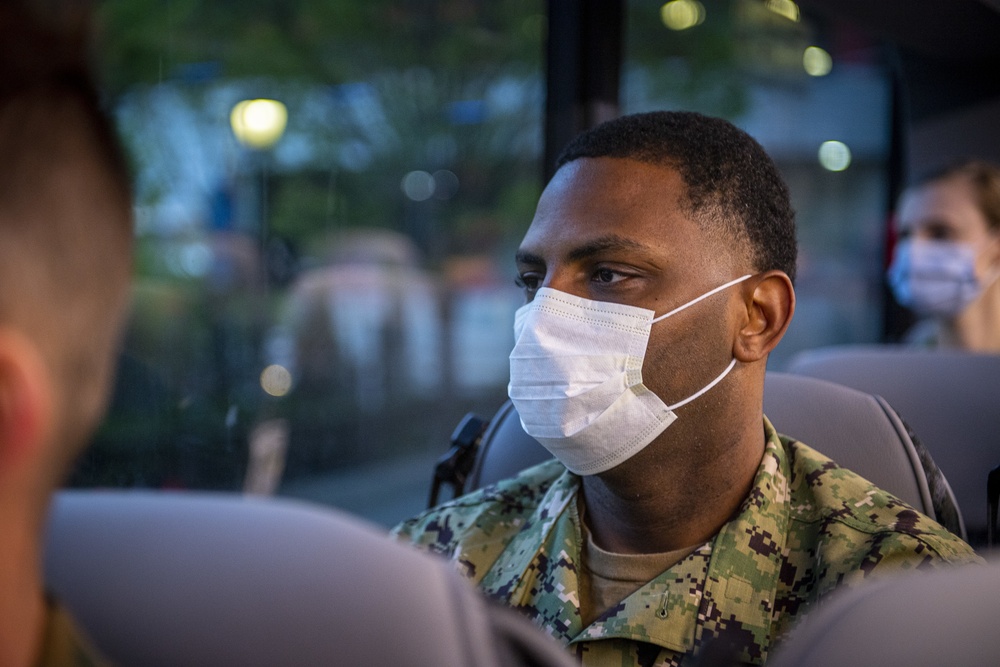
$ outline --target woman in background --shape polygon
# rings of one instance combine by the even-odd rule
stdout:
[[[923,178],[903,193],[896,211],[900,237],[888,274],[889,283],[899,303],[912,310],[922,320],[907,334],[906,341],[918,345],[964,349],[971,351],[1000,353],[1000,168],[979,160],[964,162]]]

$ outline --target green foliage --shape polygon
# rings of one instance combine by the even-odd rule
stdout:
[[[771,11],[763,0],[700,0],[705,11],[703,23],[682,31],[669,30],[660,18],[661,0],[634,0],[629,5],[627,35],[627,67],[644,81],[645,91],[642,97],[625,92],[630,103],[640,107],[663,106],[665,102],[677,107],[736,119],[747,110],[749,87],[754,80],[785,85],[802,85],[807,78],[801,65],[802,52],[809,42],[813,26],[805,17],[796,22]]]
[[[155,83],[176,76],[184,66],[209,61],[218,63],[222,77],[290,77],[328,83],[356,80],[380,69],[400,69],[424,64],[456,71],[481,69],[522,61],[532,68],[539,64],[543,42],[540,17],[544,10],[540,0],[322,0],[105,0],[100,4],[101,52],[109,88],[118,93],[137,83]]]
[[[743,76],[738,67],[738,45],[734,39],[733,0],[701,0],[706,12],[703,24],[681,31],[670,31],[661,20],[660,11],[663,2],[635,2],[631,4],[628,19],[628,65],[642,73],[649,85],[648,98],[652,100],[669,99],[682,108],[733,118],[744,111],[747,103]]]
[[[392,330],[384,381],[392,390],[383,409],[364,411],[357,390],[367,380],[331,334],[299,342],[302,370],[292,394],[279,398],[264,395],[258,376],[268,360],[264,341],[281,322],[276,305],[291,296],[295,286],[267,282],[263,265],[251,262],[263,236],[280,237],[303,255],[303,268],[314,266],[337,232],[364,227],[404,231],[420,246],[429,268],[444,266],[452,255],[495,256],[526,228],[538,196],[543,99],[541,79],[545,1],[541,0],[105,0],[100,5],[100,62],[110,102],[118,107],[120,126],[137,173],[141,222],[136,261],[138,280],[127,348],[137,363],[120,380],[121,396],[74,480],[77,484],[166,485],[237,488],[245,465],[247,432],[256,420],[278,414],[291,424],[290,475],[444,443],[448,431],[466,409],[491,410],[503,397],[503,387],[470,397],[448,388],[427,397],[407,387],[399,331]],[[271,96],[286,103],[289,116],[284,142],[268,153],[241,150],[229,134],[228,113],[234,103],[249,96]],[[400,187],[405,174],[414,171],[451,171],[459,183],[455,191],[422,201],[407,200]],[[210,232],[213,196],[231,193],[232,216],[212,218],[227,229]],[[212,251],[208,271],[185,269],[185,252]],[[247,259],[239,280],[224,279],[237,258]],[[282,149],[297,142],[308,149],[292,159],[281,158]]]

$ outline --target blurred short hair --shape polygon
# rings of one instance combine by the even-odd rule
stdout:
[[[130,275],[133,218],[129,172],[118,138],[104,109],[88,63],[89,8],[80,2],[50,0],[42,4],[3,0],[0,4],[0,168],[0,326],[14,327],[30,338],[42,351],[63,397],[60,438],[81,438],[104,401],[101,390],[108,381],[108,359],[113,356],[120,336],[120,317]]]

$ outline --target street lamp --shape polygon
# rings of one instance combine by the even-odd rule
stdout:
[[[240,158],[250,179],[240,178],[242,185],[237,185],[239,227],[245,232],[250,232],[257,236],[260,257],[266,266],[268,247],[268,206],[270,179],[269,174],[272,158],[270,151],[282,137],[287,126],[288,112],[285,104],[275,99],[258,98],[239,101],[232,107],[229,118],[232,131],[239,144],[245,148]]]
[[[234,105],[230,113],[230,123],[233,133],[240,145],[248,149],[241,157],[252,178],[239,189],[241,217],[247,228],[254,229],[259,239],[260,251],[265,253],[267,238],[267,228],[270,149],[280,140],[287,126],[288,114],[286,106],[278,100],[257,98],[242,100]]]
[[[256,149],[267,149],[276,144],[283,134],[287,124],[287,108],[282,102],[271,99],[253,99],[238,102],[233,108],[230,114],[230,121],[233,132],[239,142],[244,145]]]
[[[232,132],[241,146],[248,150],[240,151],[240,158],[248,171],[238,170],[239,216],[243,232],[256,231],[260,274],[264,293],[251,301],[251,323],[250,328],[228,332],[234,338],[244,335],[253,351],[253,359],[258,362],[261,358],[262,325],[266,321],[265,308],[269,279],[268,236],[269,163],[272,159],[270,151],[282,137],[287,126],[288,112],[285,104],[277,100],[257,98],[239,101],[232,107],[229,117]],[[281,429],[281,424],[266,421],[257,425],[249,443],[251,450],[251,467],[263,465],[264,474],[269,468],[278,478],[282,468],[287,437],[287,428]],[[265,369],[260,378],[260,388],[274,396],[284,395],[291,387],[291,378],[287,370],[277,365]],[[269,488],[276,481],[275,477],[265,474],[258,481],[263,480],[263,488]],[[244,368],[233,369],[237,377],[245,376]],[[223,322],[219,336],[225,336],[227,322]],[[247,482],[252,488],[254,476],[248,473]],[[230,377],[229,369],[223,369],[223,377]],[[233,402],[231,410],[239,403]]]

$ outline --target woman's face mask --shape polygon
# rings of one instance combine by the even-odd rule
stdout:
[[[925,183],[907,191],[901,200],[898,214],[901,231],[906,237],[898,245],[887,278],[898,302],[914,311],[918,316],[952,320],[965,310],[997,276],[996,268],[986,268],[995,262],[997,236],[990,233],[988,222],[979,205],[975,190],[967,179],[955,177]]]
[[[981,293],[985,283],[977,278],[975,265],[977,256],[975,248],[970,244],[948,241],[907,239],[899,243],[887,275],[890,286],[898,302],[923,317],[954,318],[967,308]],[[994,274],[986,284],[996,278]]]

